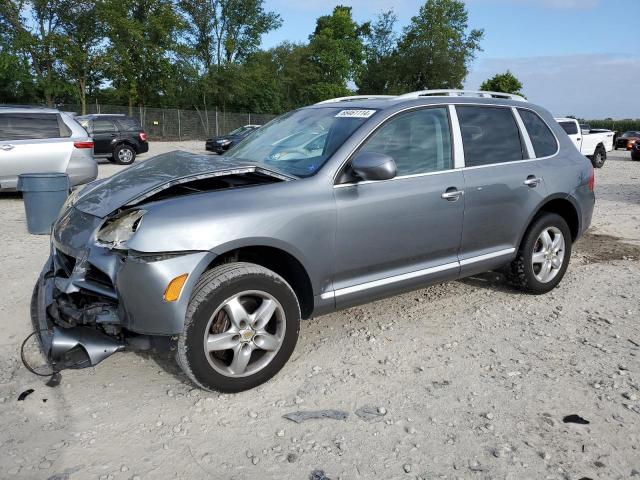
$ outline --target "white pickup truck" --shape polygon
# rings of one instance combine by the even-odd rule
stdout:
[[[576,119],[570,118],[556,118],[556,120],[565,131],[581,153],[589,158],[595,168],[601,168],[604,164],[607,157],[607,153],[613,150],[614,131],[596,132],[581,128],[579,123]]]

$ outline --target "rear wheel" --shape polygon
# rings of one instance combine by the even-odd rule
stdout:
[[[120,144],[114,149],[113,158],[114,163],[122,165],[129,165],[133,163],[135,159],[136,155],[135,150],[130,146],[126,144]]]
[[[597,146],[593,156],[591,158],[592,165],[596,168],[602,168],[606,160],[606,150],[601,146]]]
[[[177,359],[187,376],[201,388],[226,392],[237,392],[253,388],[269,380],[284,366],[294,350],[298,337],[300,317],[300,308],[295,293],[282,277],[267,269],[254,264],[238,262],[219,266],[204,274],[195,288],[187,310],[184,332],[179,336]]]
[[[515,285],[528,293],[537,294],[547,293],[558,285],[564,276],[570,260],[572,245],[572,237],[567,223],[561,216],[551,213],[544,213],[534,220],[527,231],[523,239],[516,258],[510,266],[510,278]]]

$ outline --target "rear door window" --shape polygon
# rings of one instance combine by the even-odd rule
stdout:
[[[557,152],[558,148],[557,142],[555,137],[545,122],[533,111],[522,109],[517,109],[528,133],[535,152],[535,156],[539,158],[553,155]]]
[[[565,131],[568,135],[573,135],[578,134],[578,130],[577,125],[575,122],[559,122],[560,125]]]
[[[57,113],[0,113],[0,140],[23,140],[38,139],[61,138],[60,124]]]
[[[519,130],[511,108],[499,107],[469,106],[456,106],[463,141],[465,161],[467,167],[509,162],[521,160],[525,158]]]

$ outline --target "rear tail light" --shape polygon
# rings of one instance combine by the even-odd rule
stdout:
[[[144,132],[140,132],[139,135],[140,140],[143,141],[147,141],[147,134]]]
[[[588,184],[590,193],[591,192],[593,192],[595,187],[595,170],[593,166],[591,164],[590,169],[589,184]]]
[[[76,141],[78,142],[74,142],[74,147],[80,149],[90,148],[94,148],[94,142],[92,141]]]

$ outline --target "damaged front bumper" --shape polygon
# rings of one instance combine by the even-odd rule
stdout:
[[[31,309],[32,321],[45,353],[55,370],[93,366],[114,353],[125,349],[125,337],[139,334],[168,336],[181,333],[191,292],[202,273],[216,256],[210,252],[179,252],[144,254],[138,252],[114,251],[97,245],[86,237],[84,245],[78,245],[78,234],[66,236],[64,232],[54,232],[51,244],[51,252],[37,283]],[[171,280],[186,273],[188,277],[177,300],[170,303],[164,300],[164,292]],[[60,240],[70,240],[64,244]]]

